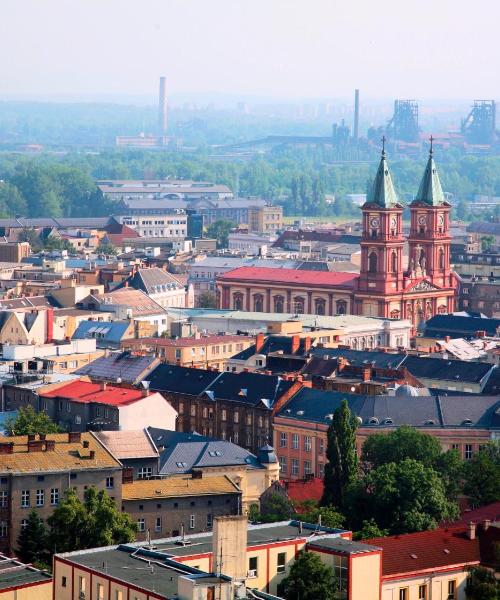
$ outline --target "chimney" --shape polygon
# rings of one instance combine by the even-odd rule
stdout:
[[[299,335],[296,334],[292,336],[291,354],[295,354],[298,350],[300,346],[300,339]]]
[[[150,395],[150,391],[148,387],[147,389],[142,389],[141,392],[141,396],[144,398],[149,396]]]
[[[212,542],[212,554],[214,564],[212,570],[217,573],[221,571],[226,575],[232,578],[236,582],[245,580],[247,576],[247,534],[248,524],[246,515],[238,516],[220,516],[214,518]]]
[[[304,339],[304,353],[306,354],[310,351],[312,343],[311,336],[310,338],[309,336]]]
[[[371,366],[363,366],[362,371],[362,381],[365,382],[370,380],[371,378],[371,373],[372,369]]]
[[[468,526],[467,536],[470,540],[474,540],[476,536],[476,525],[471,521]]]
[[[481,331],[477,331],[475,335],[476,335],[477,338],[482,338],[486,337],[486,331],[482,330]]]
[[[81,433],[79,432],[68,432],[68,443],[77,443],[81,442]]]
[[[90,450],[89,457],[90,460],[94,460],[95,458],[95,450]]]
[[[260,352],[264,344],[265,338],[263,333],[259,333],[256,335],[255,344],[255,352],[258,353]]]
[[[122,483],[126,484],[127,483],[133,483],[133,468],[129,467],[125,467],[127,468],[123,468],[122,475]]]
[[[337,359],[337,370],[339,373],[343,371],[346,366],[347,362],[345,358],[341,356],[340,355]]]
[[[105,391],[107,387],[107,383],[104,381],[102,382],[100,382],[100,389],[101,391]]]
[[[167,105],[166,82],[166,77],[160,77],[159,100],[158,127],[158,134],[162,137],[167,135],[167,127],[168,123],[167,118]]]
[[[36,434],[28,434],[28,442],[31,442],[36,440]]]
[[[3,442],[5,443],[0,443],[0,454],[13,454],[14,446],[14,442]]]
[[[482,523],[483,527],[483,531],[487,531],[491,525],[491,520],[489,519],[484,519]]]
[[[55,451],[55,446],[56,442],[53,440],[47,440],[45,443],[45,451],[47,452],[51,451]]]
[[[43,450],[43,442],[39,440],[35,440],[33,441],[28,441],[28,452],[42,452]]]
[[[82,444],[83,448],[89,448],[89,441],[87,440],[83,440]]]
[[[447,335],[446,337],[445,335],[444,341],[447,343],[449,343],[451,338],[449,338],[451,337]]]

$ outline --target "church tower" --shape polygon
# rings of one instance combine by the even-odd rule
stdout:
[[[402,291],[404,285],[402,219],[403,207],[398,200],[386,159],[385,148],[385,139],[383,139],[383,147],[379,166],[372,187],[362,208],[363,218],[363,230],[361,242],[361,262],[359,284],[359,291],[369,293],[372,297],[371,301],[367,299],[363,300],[363,306],[358,306],[358,314],[364,314],[374,316],[385,316],[385,308],[384,303],[375,297]]]
[[[433,157],[432,137],[427,165],[416,197],[410,205],[411,218],[410,233],[408,238],[409,250],[409,260],[407,276],[412,280],[425,278],[433,284],[442,287],[449,287],[454,285],[450,267],[450,243],[451,239],[449,231],[451,205],[446,201]]]

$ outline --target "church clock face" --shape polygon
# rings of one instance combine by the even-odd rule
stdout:
[[[372,217],[370,221],[370,223],[371,227],[376,228],[378,228],[380,224],[380,219],[379,221],[378,217]]]
[[[427,219],[425,215],[420,215],[418,218],[418,223],[421,225],[425,225],[427,221]]]

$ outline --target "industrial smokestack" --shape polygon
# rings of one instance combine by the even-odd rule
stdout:
[[[358,139],[359,129],[359,89],[355,89],[355,95],[354,118],[353,139],[356,140]]]
[[[160,136],[167,136],[167,105],[166,82],[166,77],[160,77],[159,100],[159,124],[158,122]]]

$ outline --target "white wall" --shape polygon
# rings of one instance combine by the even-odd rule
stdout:
[[[160,393],[150,393],[149,395],[137,401],[119,408],[120,416],[120,430],[133,430],[142,429],[149,426],[171,430],[175,430],[176,425],[177,412]]]

